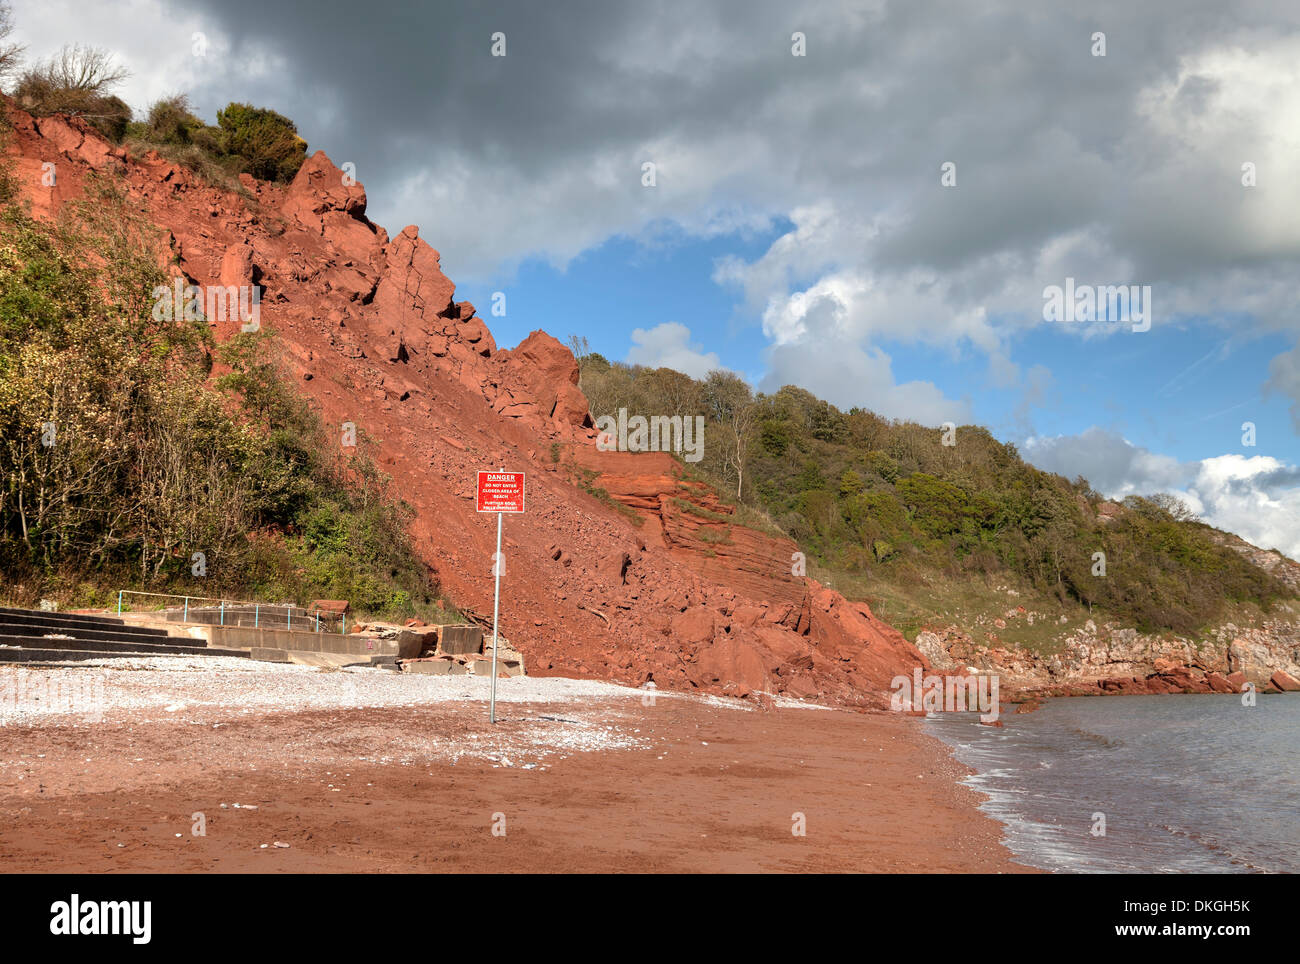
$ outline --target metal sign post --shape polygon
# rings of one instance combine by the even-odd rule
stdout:
[[[497,662],[498,644],[498,629],[501,571],[501,549],[503,512],[497,512],[497,519],[498,523],[497,528],[496,553],[494,559],[495,584],[492,647],[492,660],[490,702],[490,723],[495,723],[495,699],[498,670]]]
[[[495,579],[490,696],[490,722],[495,724],[495,697],[497,684],[498,666],[500,587],[503,566],[502,549],[502,537],[503,515],[507,513],[523,513],[525,509],[524,491],[525,474],[521,472],[510,472],[503,470],[499,472],[478,472],[476,508],[478,512],[496,512],[498,519],[496,549],[493,566]]]

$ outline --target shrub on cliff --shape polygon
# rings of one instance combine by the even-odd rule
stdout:
[[[70,44],[48,60],[33,66],[20,76],[13,95],[20,107],[37,116],[67,114],[82,117],[106,137],[115,142],[120,142],[132,117],[130,107],[111,92],[128,76],[128,72],[114,62],[111,54],[99,48]]]
[[[221,147],[225,153],[242,157],[247,172],[260,179],[282,181],[290,181],[306,158],[306,142],[298,135],[296,127],[292,121],[272,110],[241,103],[232,103],[217,113],[218,125],[222,133]]]
[[[169,160],[185,167],[209,183],[229,191],[239,192],[243,190],[236,176],[244,167],[244,159],[224,153],[221,129],[206,124],[190,111],[187,96],[179,94],[160,99],[150,106],[144,121],[135,121],[127,126],[126,145],[133,155],[138,156],[148,151],[155,151]]]
[[[305,158],[306,144],[297,134],[293,122],[272,111],[234,103],[218,113],[218,126],[207,125],[191,111],[187,96],[179,94],[160,99],[151,105],[145,120],[127,126],[128,146],[136,156],[152,150],[187,168],[218,187],[236,192],[244,190],[235,176],[245,172],[262,179],[284,181],[291,180]]]
[[[194,143],[196,134],[200,136],[205,127],[204,122],[190,111],[188,97],[184,94],[177,94],[156,101],[150,107],[145,122],[133,126],[132,133],[156,144],[182,146]]]

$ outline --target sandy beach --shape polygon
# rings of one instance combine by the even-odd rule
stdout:
[[[6,872],[577,872],[1023,872],[1000,842],[1000,825],[977,810],[978,795],[957,783],[965,770],[912,717],[853,713],[783,704],[764,710],[745,701],[633,690],[604,683],[553,678],[501,680],[497,726],[487,724],[487,680],[416,677],[373,670],[332,671],[207,658],[200,662],[154,659],[68,669],[0,669],[0,861]]]

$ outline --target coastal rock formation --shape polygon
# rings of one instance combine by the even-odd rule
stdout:
[[[469,614],[491,612],[495,520],[474,512],[475,472],[501,466],[528,472],[528,512],[506,519],[503,633],[528,659],[530,674],[558,673],[742,696],[773,692],[866,708],[886,706],[890,678],[927,663],[919,651],[865,607],[795,572],[793,543],[746,526],[703,485],[683,478],[682,466],[666,454],[600,453],[574,357],[550,335],[536,330],[515,349],[498,349],[490,329],[442,271],[440,254],[409,225],[394,236],[368,219],[366,190],[320,151],[311,156],[288,186],[239,177],[239,191],[220,188],[153,152],[134,159],[76,119],[31,117],[7,102],[15,133],[10,141],[21,191],[39,217],[53,217],[65,201],[82,195],[89,178],[110,174],[160,230],[167,268],[195,285],[258,285],[262,326],[283,347],[287,369],[331,426],[349,422],[374,441],[374,458],[415,512],[412,531],[417,551],[457,606]],[[210,320],[218,340],[239,331],[239,318]],[[40,174],[47,161],[58,170],[57,188],[43,185]]]
[[[1238,692],[1248,682],[1263,690],[1287,690],[1278,682],[1300,675],[1300,621],[1288,610],[1252,629],[1226,623],[1198,639],[1140,633],[1132,628],[1097,624],[1091,620],[1064,635],[1060,651],[1046,656],[1023,649],[977,643],[971,634],[953,626],[920,632],[916,645],[937,669],[972,666],[984,671],[999,672],[1005,692],[1023,695],[1068,695]]]

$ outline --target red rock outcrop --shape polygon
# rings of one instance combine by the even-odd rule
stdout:
[[[1284,671],[1278,670],[1271,676],[1270,681],[1273,686],[1278,690],[1282,692],[1300,692],[1300,681]]]
[[[986,645],[956,625],[923,629],[917,636],[918,649],[940,670],[970,666],[1000,675],[1004,693],[1021,697],[1033,695],[1161,694],[1166,693],[1239,693],[1248,681],[1261,691],[1281,690],[1274,676],[1293,677],[1300,666],[1300,628],[1282,612],[1249,628],[1230,623],[1209,629],[1195,639],[1168,634],[1143,634],[1133,628],[1092,622],[1060,629],[1054,641],[1060,644],[1046,650]],[[1034,618],[1046,619],[1053,627],[1046,639],[1067,621],[1016,606],[991,623],[995,626],[1016,618],[1031,626]],[[987,626],[989,616],[979,617]]]
[[[528,512],[506,519],[502,633],[528,657],[529,672],[572,674],[738,695],[773,692],[864,707],[883,707],[890,679],[927,662],[913,646],[867,608],[792,572],[793,543],[742,526],[705,486],[683,479],[680,464],[667,454],[600,453],[573,356],[550,335],[535,331],[515,349],[500,350],[472,304],[455,301],[455,286],[441,270],[440,255],[410,225],[393,237],[366,217],[365,189],[317,151],[287,187],[240,176],[243,193],[221,190],[152,152],[135,160],[75,119],[34,119],[9,105],[15,130],[11,145],[21,189],[39,216],[52,216],[67,199],[79,196],[92,172],[116,171],[129,196],[169,240],[172,269],[195,284],[259,285],[262,327],[279,338],[291,373],[331,425],[352,422],[376,443],[376,458],[415,513],[412,531],[417,550],[458,607],[491,613],[495,519],[474,512],[475,472],[499,465],[528,472]],[[212,322],[219,340],[239,330],[238,318]],[[40,179],[47,161],[58,171],[53,189]]]

